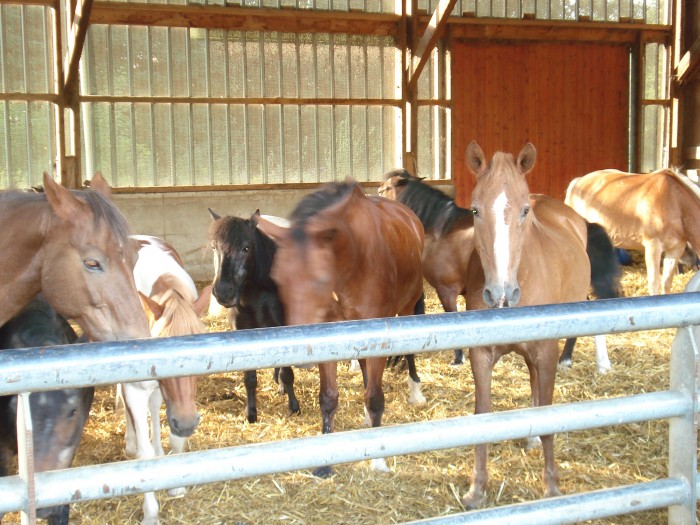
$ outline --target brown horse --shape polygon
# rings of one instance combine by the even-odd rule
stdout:
[[[644,250],[650,296],[659,294],[663,282],[663,291],[669,294],[678,261],[683,255],[688,243],[697,252],[700,248],[700,190],[684,176],[669,169],[643,174],[628,173],[610,169],[590,173],[571,182],[567,191],[566,202],[587,220],[601,224],[607,231],[615,245],[622,248]],[[663,273],[660,280],[662,252],[664,254]]]
[[[290,228],[282,227],[260,217],[258,227],[278,243],[271,274],[278,287],[280,296],[285,307],[285,321],[288,326],[332,321],[377,318],[416,313],[416,305],[422,305],[423,281],[421,262],[424,234],[420,221],[407,207],[387,199],[365,195],[356,182],[332,183],[301,200],[292,214]],[[387,357],[360,359],[365,386],[364,403],[372,427],[380,427],[384,409],[382,379]],[[320,402],[323,433],[331,433],[338,402],[337,367],[335,362],[319,363],[320,383]],[[384,459],[372,461],[373,469],[387,470]],[[332,471],[327,466],[314,472],[320,476],[326,476]],[[418,384],[408,380],[413,389],[418,389]]]
[[[586,224],[582,218],[562,202],[542,195],[530,195],[525,176],[533,167],[536,155],[535,147],[528,143],[515,160],[511,154],[497,152],[489,164],[475,141],[467,147],[467,163],[477,180],[473,193],[474,233],[476,247],[468,270],[467,307],[471,309],[495,308],[522,305],[534,305],[585,300],[590,286],[590,264],[586,252]],[[475,386],[475,410],[477,414],[491,411],[491,379],[494,365],[505,353],[516,352],[523,357],[529,369],[533,406],[551,405],[558,359],[558,345],[556,340],[544,341],[472,348],[469,355]],[[470,489],[463,501],[466,508],[477,508],[486,501],[488,445],[477,445],[475,453],[475,463]],[[545,462],[544,479],[547,497],[559,494],[557,467],[554,458],[553,435],[541,436]]]
[[[466,269],[474,248],[473,233],[473,216],[471,210],[457,206],[453,200],[441,191],[422,182],[423,179],[412,175],[405,169],[396,169],[385,174],[385,181],[378,189],[379,195],[402,203],[412,209],[420,219],[426,233],[422,259],[424,277],[435,289],[441,303],[446,312],[457,312],[457,297],[466,295]],[[463,349],[455,349],[452,364],[459,365],[463,363]]]
[[[128,223],[110,200],[110,188],[99,173],[93,177],[90,189],[85,191],[71,191],[62,187],[44,172],[44,193],[12,191],[0,192],[0,223],[4,227],[0,240],[0,326],[12,318],[40,292],[51,306],[62,316],[75,320],[91,340],[111,340],[149,337],[148,323],[137,294],[132,272],[136,260],[137,246],[129,237]]]

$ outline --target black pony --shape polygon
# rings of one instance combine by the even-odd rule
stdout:
[[[245,329],[284,326],[284,311],[276,285],[269,275],[276,248],[275,243],[257,228],[257,222],[260,215],[258,210],[248,220],[231,216],[222,217],[209,209],[213,221],[209,230],[209,241],[214,252],[215,272],[212,289],[212,293],[220,304],[228,308],[229,318],[233,329]],[[294,374],[291,367],[275,368],[274,377],[287,394],[290,414],[300,413],[299,403],[294,392]],[[256,369],[244,372],[244,380],[247,396],[247,420],[251,423],[257,421],[257,410],[256,399],[257,377]]]
[[[446,312],[457,312],[457,298],[466,293],[466,269],[474,247],[473,236],[473,215],[470,209],[460,207],[455,204],[454,200],[438,189],[423,183],[421,178],[413,176],[405,169],[396,169],[385,174],[385,181],[378,191],[379,195],[398,201],[410,208],[419,218],[424,228],[426,235],[422,259],[424,276],[430,285],[434,287],[443,307]],[[455,349],[452,365],[463,364],[463,349]]]
[[[88,417],[94,394],[93,387],[31,393],[30,406],[33,429],[33,439],[35,470],[39,472],[70,467],[81,438],[83,429]],[[67,321],[57,314],[44,300],[36,298],[16,316],[0,328],[0,349],[12,349],[70,344],[76,342],[77,336]],[[0,476],[8,476],[8,456],[17,451],[16,421],[17,413],[17,396],[0,396]],[[37,517],[48,519],[49,525],[68,525],[69,504],[37,510]]]

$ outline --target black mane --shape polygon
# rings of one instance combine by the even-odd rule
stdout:
[[[412,176],[407,172],[399,175],[405,179],[402,191],[398,192],[397,200],[412,209],[423,225],[426,231],[432,230],[441,235],[449,232],[458,219],[467,218],[472,222],[473,218],[471,210],[457,206],[454,200],[438,189],[423,183],[420,179]]]
[[[297,238],[303,239],[304,235],[304,228],[308,220],[315,216],[321,211],[340,201],[357,187],[357,182],[353,181],[339,182],[329,183],[319,190],[303,197],[290,216],[290,220],[293,224],[293,229],[292,234]]]

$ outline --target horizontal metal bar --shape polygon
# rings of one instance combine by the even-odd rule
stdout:
[[[294,365],[420,352],[425,352],[587,335],[628,332],[700,324],[700,292],[492,310],[413,316],[204,334],[167,338],[121,341],[3,351],[3,373],[0,379],[0,396],[24,391],[35,391],[145,380],[174,376],[197,375]]]
[[[681,503],[689,490],[683,481],[676,479],[662,479],[633,485],[523,503],[411,522],[405,525],[456,525],[469,524],[490,525],[506,525],[532,523],[539,525],[557,525],[567,523],[578,523],[589,520],[662,508]]]
[[[391,456],[462,447],[491,442],[675,417],[692,410],[692,402],[680,392],[665,391],[614,399],[598,400],[469,416],[440,420],[345,432],[288,440],[194,452],[142,460],[136,460],[40,473],[36,473],[37,508],[59,505],[73,501],[93,500],[177,487],[210,483]],[[16,477],[0,478],[0,513],[19,509],[26,497],[18,486]]]

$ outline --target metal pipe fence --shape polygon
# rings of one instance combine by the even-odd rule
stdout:
[[[0,512],[20,510],[31,515],[32,509],[72,502],[122,496],[144,492],[378,458],[650,420],[670,419],[669,478],[646,483],[437,518],[424,523],[568,523],[668,506],[671,524],[695,524],[697,486],[697,372],[700,316],[700,280],[696,276],[687,287],[689,293],[496,310],[368,320],[208,334],[160,339],[99,343],[3,352],[4,361],[0,395],[188,375],[196,375],[419,352],[429,352],[482,345],[680,327],[671,351],[671,386],[670,390],[621,398],[524,409],[341,433],[155,458],[0,478]]]

